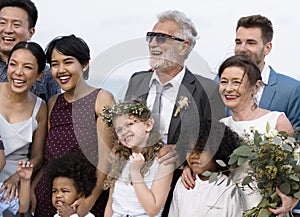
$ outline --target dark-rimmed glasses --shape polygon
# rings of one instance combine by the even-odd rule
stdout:
[[[137,123],[143,122],[140,120],[133,120],[132,122],[128,122],[126,123],[122,126],[115,129],[116,134],[119,135],[123,132],[126,131],[127,131],[131,128],[130,127]]]
[[[148,43],[152,43],[150,42],[152,41],[154,37],[156,37],[156,41],[158,44],[162,44],[165,43],[166,39],[168,39],[168,38],[182,42],[186,40],[173,36],[163,33],[151,32],[147,32],[146,36],[146,40]]]

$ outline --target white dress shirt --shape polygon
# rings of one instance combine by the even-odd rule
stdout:
[[[255,96],[255,99],[258,106],[261,99],[265,85],[267,85],[269,80],[270,71],[270,67],[265,63],[263,70],[261,73],[262,79],[262,83],[261,87]]]
[[[182,82],[185,72],[185,67],[184,67],[181,72],[179,72],[176,76],[166,83],[161,85],[165,85],[169,83],[173,86],[167,89],[162,93],[161,102],[161,111],[160,118],[161,132],[162,139],[164,143],[167,143],[168,133],[169,127],[173,113],[173,111],[181,82]],[[149,83],[149,93],[147,99],[147,106],[148,106],[150,110],[152,110],[156,95],[156,84],[155,80],[161,83],[158,76],[156,72],[154,72]]]
[[[209,180],[205,181],[201,180],[198,176],[196,176],[195,185],[194,189],[187,190],[181,182],[181,176],[178,180],[173,193],[173,197],[168,217],[242,217],[242,208],[240,202],[239,192],[237,190],[233,196],[232,192],[235,186],[234,184],[227,185],[227,176],[221,174],[218,178],[218,182],[216,184],[215,182],[209,183]]]

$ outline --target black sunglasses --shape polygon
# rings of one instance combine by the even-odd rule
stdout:
[[[156,37],[156,41],[158,44],[162,44],[165,43],[166,39],[168,38],[182,42],[186,40],[177,37],[162,33],[151,32],[147,32],[146,37],[146,41],[149,43],[154,39],[152,38]]]

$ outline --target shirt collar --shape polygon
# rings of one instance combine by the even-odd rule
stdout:
[[[180,72],[168,82],[165,84],[169,83],[173,85],[172,86],[176,88],[179,87],[183,79],[186,69],[185,65]],[[150,80],[149,85],[149,89],[153,84],[153,83],[155,80],[161,83],[158,76],[156,71],[155,70]]]
[[[264,67],[261,73],[262,79],[263,84],[267,85],[269,80],[270,70],[270,68],[265,62]]]

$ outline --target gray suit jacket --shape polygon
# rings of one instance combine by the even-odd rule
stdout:
[[[179,89],[176,101],[177,102],[182,95],[188,97],[191,102],[187,110],[182,110],[177,117],[172,116],[171,121],[169,126],[167,144],[176,144],[176,150],[178,154],[179,161],[179,165],[185,161],[186,153],[191,150],[199,139],[200,120],[206,120],[219,119],[225,116],[225,108],[218,91],[218,85],[212,80],[203,77],[199,75],[193,75],[187,68]],[[132,100],[138,98],[142,98],[146,101],[149,91],[149,85],[153,72],[143,71],[134,74],[130,79],[127,91],[125,97],[126,100]],[[163,217],[168,216],[168,212],[171,202],[174,188],[178,179],[182,172],[178,169],[174,171],[174,173],[170,191],[162,215]],[[177,107],[175,104],[174,108],[170,108],[170,111],[173,115]],[[212,135],[213,138],[219,135]],[[211,133],[213,133],[212,129]]]
[[[182,110],[177,117],[172,116],[168,133],[168,144],[176,144],[180,141],[186,144],[193,139],[195,143],[195,136],[198,137],[198,132],[200,120],[211,120],[215,119],[219,120],[220,118],[225,117],[225,112],[224,105],[219,95],[217,83],[210,79],[205,78],[199,75],[193,75],[187,68],[179,89],[176,101],[177,102],[180,96],[187,96],[191,102],[187,110]],[[145,71],[139,72],[132,75],[130,79],[127,91],[125,97],[126,100],[130,100],[138,98],[142,98],[146,101],[149,90],[149,83],[153,72]],[[170,111],[173,115],[177,107],[175,104],[174,108],[170,108]]]

